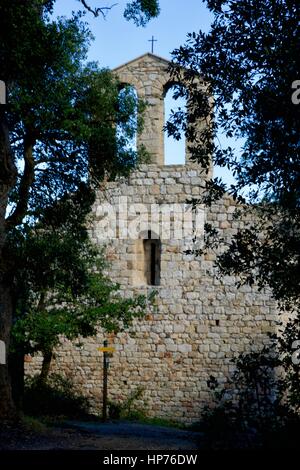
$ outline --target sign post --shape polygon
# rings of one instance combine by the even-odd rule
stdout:
[[[107,395],[108,375],[109,360],[108,353],[104,350],[103,357],[103,407],[102,418],[104,422],[107,420]],[[104,341],[104,347],[107,347],[107,341]]]
[[[109,353],[111,353],[115,351],[115,349],[111,347],[108,347],[108,343],[106,339],[103,343],[103,347],[99,347],[98,350],[103,353],[103,404],[102,415],[102,419],[104,422],[107,421],[107,406],[108,386],[108,379],[109,357]]]

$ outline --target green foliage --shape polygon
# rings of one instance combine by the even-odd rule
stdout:
[[[231,170],[235,178],[235,183],[229,187],[216,178],[208,182],[203,203],[209,203],[220,198],[227,189],[238,201],[248,201],[252,202],[252,223],[243,230],[239,230],[230,247],[224,246],[226,253],[218,260],[222,273],[241,275],[241,282],[258,283],[260,287],[270,286],[276,299],[280,301],[284,308],[297,309],[299,301],[300,270],[299,247],[299,159],[300,107],[292,102],[292,83],[299,77],[300,17],[299,1],[261,0],[218,0],[206,2],[214,17],[210,32],[189,33],[186,44],[174,51],[173,80],[180,81],[183,74],[184,87],[178,88],[177,94],[186,96],[190,103],[191,115],[175,114],[166,129],[175,136],[179,128],[184,129],[188,141],[193,143],[190,147],[192,158],[208,169],[211,155],[215,165]],[[222,148],[215,137],[219,131],[229,138],[242,139],[242,151],[229,147]],[[200,74],[208,85],[206,90],[196,81]],[[206,120],[206,127],[198,128],[199,120]],[[209,100],[210,95],[215,96],[213,105]]]
[[[208,35],[202,32],[189,34],[187,44],[174,52],[175,65],[174,74],[179,72],[178,65],[186,67],[185,77],[189,95],[195,106],[190,124],[195,132],[196,118],[207,117],[207,113],[213,112],[215,119],[209,123],[210,133],[197,133],[195,156],[201,151],[201,145],[211,150],[215,164],[233,169],[238,183],[231,189],[235,195],[243,188],[253,186],[252,198],[259,197],[263,194],[274,197],[282,204],[296,203],[299,187],[298,182],[299,140],[299,117],[300,109],[291,102],[292,82],[297,79],[299,68],[299,27],[300,7],[298,1],[267,0],[259,1],[255,0],[237,1],[225,0],[216,2],[207,2],[214,15],[214,20]],[[223,130],[228,137],[243,137],[245,141],[240,157],[235,159],[232,149],[220,149],[210,138],[218,130]],[[200,90],[194,79],[198,73],[208,82],[207,94]],[[214,93],[214,112],[211,106],[205,106],[209,93]]]
[[[22,278],[23,297],[19,299],[15,322],[13,329],[14,345],[16,349],[20,346],[28,353],[33,353],[37,351],[48,352],[60,343],[61,334],[71,340],[79,336],[84,337],[95,335],[99,326],[108,332],[117,332],[130,326],[134,318],[142,317],[148,301],[143,295],[127,299],[118,294],[119,286],[113,283],[99,270],[103,268],[103,259],[87,241],[82,245],[75,248],[75,243],[65,237],[57,241],[57,233],[51,238],[42,234],[42,241],[38,233],[37,239],[26,240],[34,245],[29,248],[38,250],[42,245],[43,253],[43,262],[40,267],[43,272],[39,278],[39,269],[35,269],[34,262],[31,267],[32,271],[27,270],[26,279]],[[93,271],[97,267],[99,271]]]
[[[235,371],[224,386],[220,386],[215,377],[211,377],[208,384],[214,395],[214,404],[205,408],[201,421],[197,428],[204,432],[207,440],[206,445],[212,447],[230,448],[235,447],[284,447],[295,446],[295,437],[299,432],[299,379],[299,367],[294,366],[291,354],[291,342],[296,332],[292,334],[285,329],[282,336],[278,337],[270,348],[265,348],[260,351],[240,355],[235,361]],[[294,325],[291,320],[290,326]]]
[[[80,191],[72,195],[67,195],[51,207],[46,208],[37,224],[11,233],[10,241],[13,254],[19,261],[16,276],[16,311],[13,329],[14,349],[20,348],[26,353],[34,353],[40,351],[44,354],[51,352],[60,342],[61,334],[71,340],[79,336],[84,337],[95,335],[99,326],[107,332],[117,332],[130,326],[134,318],[140,318],[144,315],[148,300],[143,295],[125,299],[120,293],[118,284],[112,283],[103,270],[108,268],[103,252],[89,241],[86,225],[86,217],[90,210],[90,206],[94,199],[93,194],[86,185],[82,185]]]
[[[226,402],[213,407],[214,408],[205,408],[200,422],[194,425],[193,429],[204,433],[204,442],[206,447],[216,449],[223,449],[245,447],[249,446],[249,437],[245,438],[245,429],[241,422],[237,417],[236,409],[230,403]]]
[[[32,220],[40,217],[40,211],[68,193],[76,191],[84,181],[94,185],[105,175],[110,179],[127,172],[138,162],[138,152],[125,146],[140,126],[142,121],[132,119],[134,105],[140,109],[145,106],[134,101],[127,91],[119,96],[120,85],[112,73],[93,63],[86,64],[87,51],[92,38],[91,34],[79,13],[67,18],[53,19],[43,8],[51,8],[51,2],[34,1],[29,4],[19,1],[14,4],[5,0],[1,0],[0,39],[0,61],[1,79],[5,81],[8,89],[8,105],[1,117],[8,126],[10,137],[10,149],[6,149],[11,154],[14,181],[10,193],[10,215],[7,221],[7,229],[20,225],[26,216]],[[122,128],[122,138],[116,134],[116,127]]]
[[[32,416],[42,416],[57,417],[78,418],[84,416],[88,413],[88,400],[77,391],[70,380],[58,374],[51,374],[45,383],[41,384],[38,377],[28,378],[25,385],[24,404],[24,412]]]
[[[10,122],[14,127],[14,140],[13,149],[20,164],[24,161],[24,153],[27,143],[31,144],[32,157],[34,161],[33,180],[27,202],[30,216],[38,217],[41,210],[63,196],[67,192],[75,192],[85,180],[95,184],[105,176],[112,179],[121,174],[128,174],[139,158],[136,150],[127,148],[127,142],[137,130],[138,125],[131,117],[134,105],[127,92],[120,96],[118,82],[109,71],[99,69],[92,64],[82,70],[72,67],[70,71],[63,70],[58,72],[58,76],[53,84],[52,74],[57,72],[49,71],[49,91],[41,79],[41,90],[33,89],[33,97],[29,101],[25,86],[21,84],[20,89],[14,88],[10,100],[12,112],[11,119],[16,118],[16,122]],[[17,208],[23,179],[20,173],[20,176],[9,201]],[[122,129],[122,137],[116,135],[116,126]],[[64,74],[63,80],[59,80],[60,72]],[[33,110],[28,115],[28,106]],[[21,94],[24,94],[25,105]],[[43,103],[44,108],[38,103]]]
[[[277,411],[278,399],[278,390],[276,374],[276,368],[280,364],[277,356],[269,350],[249,353],[245,354],[241,354],[235,362],[236,370],[232,379],[233,383],[236,384],[239,395],[238,411],[240,416],[248,426],[255,425],[261,427],[267,424],[271,425],[270,421]]]
[[[145,414],[146,413],[141,413],[137,418],[133,418],[140,422],[154,426],[171,427],[169,428],[183,429],[183,430],[187,429],[187,426],[180,422],[167,419],[159,417],[150,417]]]
[[[131,0],[126,6],[124,13],[124,17],[128,20],[133,20],[137,26],[145,26],[149,21],[151,19],[158,16],[159,12],[159,4],[158,0]],[[107,7],[96,7],[94,8],[90,6],[88,0],[79,0],[87,11],[91,12],[96,18],[101,14],[106,19],[107,13],[117,4]]]
[[[238,358],[234,360],[235,367],[235,371],[226,387],[220,390],[217,382],[210,381],[210,388],[214,390],[216,400],[222,403],[223,411],[228,412],[228,417],[233,419],[234,421],[238,419],[243,427],[262,427],[274,415],[277,410],[278,400],[278,390],[276,374],[276,369],[279,365],[279,360],[275,353],[268,350],[261,350],[263,351],[240,354]]]
[[[37,433],[40,435],[44,433],[47,429],[47,425],[45,424],[40,420],[31,416],[24,416],[21,418],[21,422],[24,427],[26,431]]]
[[[124,17],[128,20],[133,20],[137,26],[146,26],[150,19],[154,18],[158,16],[160,11],[159,4],[158,0],[133,0],[127,4],[124,13]]]
[[[239,275],[240,283],[257,284],[261,289],[267,285],[271,287],[273,295],[283,310],[297,310],[299,306],[299,284],[300,280],[299,259],[299,250],[300,222],[298,210],[286,209],[277,204],[263,203],[255,207],[238,211],[237,216],[251,216],[252,220],[244,230],[240,230],[232,239],[230,246],[225,251],[223,255],[218,257],[218,265],[222,273]]]
[[[146,413],[144,408],[137,408],[134,403],[138,400],[140,400],[144,392],[144,387],[138,387],[137,389],[132,391],[127,398],[123,402],[119,401],[111,401],[109,404],[109,414],[112,419],[121,419],[119,418],[130,420],[141,420],[145,418]]]
[[[15,164],[15,181],[9,193],[10,208],[5,227],[6,236],[1,265],[11,283],[16,308],[14,323],[14,347],[22,346],[28,352],[50,352],[63,334],[70,340],[80,335],[85,337],[94,334],[100,325],[107,331],[118,331],[129,326],[133,318],[141,316],[145,298],[123,299],[118,293],[118,288],[103,273],[104,265],[103,256],[88,242],[87,218],[94,200],[94,190],[102,177],[112,179],[121,174],[126,174],[138,162],[138,153],[127,145],[136,131],[141,129],[141,120],[133,118],[133,114],[145,107],[126,89],[119,95],[120,84],[110,71],[101,69],[94,63],[86,64],[86,53],[92,37],[79,12],[68,18],[53,19],[50,14],[54,2],[35,0],[29,3],[0,1],[0,61],[1,77],[7,84],[9,105],[5,110],[5,118],[11,140],[8,152]],[[118,136],[116,128],[121,130]]]
[[[299,369],[300,361],[300,315],[298,311],[295,315],[286,322],[281,324],[281,330],[278,335],[273,338],[273,340],[280,356],[280,364],[284,371],[284,375],[279,383],[279,387],[283,402],[291,412],[299,415],[300,407],[300,367]]]
[[[114,178],[118,175],[125,174],[138,162],[139,153],[126,147],[126,143],[141,123],[129,118],[131,102],[126,93],[118,97],[120,84],[110,72],[99,68],[96,63],[86,64],[87,52],[92,36],[83,18],[84,12],[71,13],[69,18],[54,19],[51,15],[55,0],[33,0],[29,2],[0,0],[0,79],[6,83],[9,104],[0,108],[0,197],[1,201],[0,222],[0,282],[9,299],[1,313],[0,334],[8,344],[11,326],[10,304],[16,306],[14,322],[14,347],[33,349],[51,349],[63,331],[70,338],[79,334],[87,335],[93,333],[97,321],[110,331],[129,324],[132,311],[140,309],[141,299],[127,301],[117,298],[116,290],[102,274],[97,277],[91,268],[91,258],[98,258],[87,241],[87,233],[82,220],[92,203],[93,191],[103,177]],[[0,383],[1,393],[9,398],[0,407],[0,414],[14,414],[7,369],[3,368]],[[137,6],[143,18],[152,16],[151,3],[142,2]],[[83,7],[95,14],[86,1],[81,0]],[[118,126],[123,128],[122,139],[115,133]],[[64,306],[54,307],[54,302],[65,302]],[[73,216],[68,218],[68,209]],[[84,289],[88,293],[85,300]]]

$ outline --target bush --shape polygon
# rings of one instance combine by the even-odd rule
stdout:
[[[217,380],[211,376],[208,385],[214,394],[214,404],[204,410],[201,422],[198,423],[197,428],[205,433],[207,446],[221,448],[261,447],[266,448],[293,447],[296,435],[299,435],[300,423],[299,416],[288,405],[282,392],[289,387],[289,376],[278,377],[278,367],[281,363],[275,350],[265,348],[259,352],[253,352],[241,355],[234,361],[236,370],[225,386],[219,385]]]
[[[238,409],[235,404],[229,401],[225,401],[224,403],[220,403],[212,408],[206,407],[203,412],[201,422],[200,422],[193,426],[194,430],[203,432],[202,443],[204,443],[206,447],[215,449],[248,448],[257,447],[257,433],[255,429],[247,427],[245,423],[239,414]]]
[[[109,415],[111,419],[121,419],[119,418],[130,420],[140,420],[144,418],[146,414],[145,410],[139,408],[133,407],[134,403],[141,398],[144,392],[144,387],[138,387],[137,389],[132,391],[129,395],[124,402],[112,402],[114,401],[109,402]]]
[[[70,418],[79,417],[88,413],[88,400],[75,389],[72,381],[58,374],[52,373],[48,378],[45,384],[41,384],[38,375],[32,378],[28,378],[25,383],[24,404],[24,413],[33,416],[61,416]]]

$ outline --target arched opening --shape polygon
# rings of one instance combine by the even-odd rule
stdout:
[[[161,257],[161,242],[154,232],[150,230],[141,233],[138,240],[136,240],[135,249],[135,267],[133,277],[133,281],[134,285],[141,285],[156,286],[160,285]]]
[[[173,135],[169,136],[167,130],[165,130],[164,141],[164,147],[165,163],[166,165],[185,164],[186,158],[186,141],[184,133],[181,129],[176,132],[176,139]],[[177,112],[186,113],[187,105],[187,101],[185,97],[179,96],[179,92],[183,89],[183,85],[176,83],[169,84],[165,87],[164,100],[164,125],[167,125],[168,121],[172,121],[172,116]]]
[[[123,84],[119,90],[118,99],[118,123],[116,131],[117,138],[119,146],[123,151],[130,152],[137,152],[137,141],[138,119],[138,96],[135,87],[129,84]]]

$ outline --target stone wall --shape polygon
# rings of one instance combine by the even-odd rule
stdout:
[[[211,374],[222,384],[233,370],[231,359],[243,351],[255,350],[268,341],[267,333],[275,329],[276,312],[275,305],[267,292],[258,292],[256,287],[245,286],[237,289],[234,277],[218,278],[214,264],[215,254],[210,252],[198,259],[185,251],[191,247],[191,234],[181,237],[163,237],[163,215],[157,226],[137,227],[137,233],[144,233],[146,228],[159,231],[161,246],[160,286],[148,286],[140,277],[140,286],[135,275],[139,261],[136,255],[136,245],[139,239],[121,238],[125,222],[125,203],[130,207],[129,222],[138,220],[134,211],[136,203],[142,204],[151,213],[151,205],[168,205],[180,208],[191,196],[196,198],[203,193],[203,176],[197,165],[160,166],[154,165],[143,165],[128,178],[107,185],[99,191],[91,219],[90,231],[93,242],[106,248],[107,257],[111,264],[109,274],[113,280],[120,283],[125,296],[149,292],[155,288],[157,292],[155,309],[149,308],[144,319],[135,323],[131,333],[124,333],[109,337],[109,343],[117,349],[111,360],[109,383],[110,400],[116,401],[123,400],[134,390],[141,386],[145,390],[139,404],[146,407],[150,416],[157,416],[187,422],[197,421],[201,414],[201,410],[212,398],[207,382]],[[102,358],[96,347],[102,344],[104,338],[99,331],[98,337],[84,340],[81,347],[66,341],[57,352],[53,370],[63,372],[74,380],[90,398],[93,410],[101,411]],[[230,239],[237,228],[248,222],[234,219],[235,203],[227,196],[202,212],[205,221],[217,228],[225,239]],[[120,208],[119,228],[116,232],[116,237],[106,241],[103,237],[107,213],[105,203]],[[39,359],[25,365],[30,374],[39,367]],[[202,234],[201,223],[197,234],[200,241]],[[171,221],[176,222],[176,214]]]

